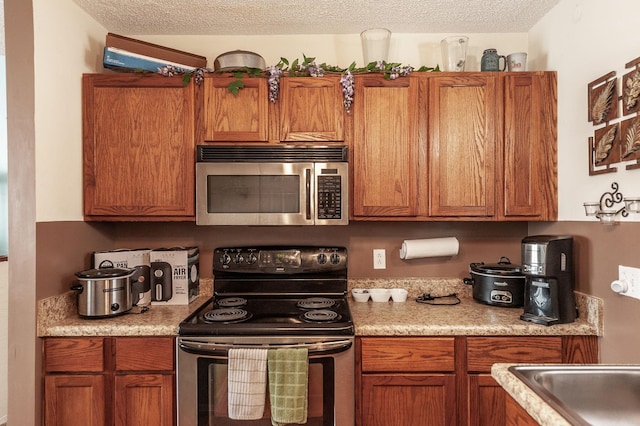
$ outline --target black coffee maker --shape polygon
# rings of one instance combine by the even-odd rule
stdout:
[[[573,252],[573,237],[567,236],[540,235],[525,237],[522,241],[521,249],[522,261],[522,271],[525,276],[524,309],[520,319],[549,326],[554,324],[574,322],[576,318],[576,311],[574,291]]]

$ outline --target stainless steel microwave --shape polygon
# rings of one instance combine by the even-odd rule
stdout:
[[[197,147],[196,178],[196,224],[202,225],[348,225],[348,147],[343,145],[326,146],[271,145],[202,145]]]

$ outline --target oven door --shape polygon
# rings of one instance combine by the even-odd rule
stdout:
[[[267,394],[263,419],[247,421],[229,419],[227,409],[227,352],[229,348],[250,347],[254,348],[307,347],[309,352],[308,411],[307,426],[354,425],[354,364],[353,337],[343,338],[315,338],[301,337],[296,339],[279,337],[253,338],[249,337],[237,338],[216,338],[208,337],[200,338],[180,337],[177,341],[177,370],[178,426],[205,426],[242,425],[271,426],[269,407],[269,398]]]
[[[313,225],[315,214],[315,192],[314,163],[269,163],[253,162],[213,163],[201,162],[196,164],[196,224],[201,225]]]

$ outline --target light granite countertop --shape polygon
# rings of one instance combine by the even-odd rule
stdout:
[[[349,302],[357,336],[486,335],[602,335],[602,300],[576,293],[580,317],[574,323],[553,325],[548,327],[519,320],[522,309],[490,306],[475,302],[472,297],[471,286],[466,285],[459,279],[432,279],[407,278],[403,279],[349,279],[349,288],[406,288],[409,294],[406,302],[355,302],[349,295]],[[210,299],[212,293],[213,279],[200,279],[200,294],[197,299],[188,305],[170,306],[152,305],[147,312],[138,315],[139,308],[135,308],[128,314],[102,319],[84,319],[77,314],[76,293],[70,292],[63,295],[38,301],[38,336],[119,336],[176,335],[179,323]],[[430,293],[435,296],[453,293],[460,297],[461,303],[453,306],[433,306],[415,302],[416,297],[424,293]]]
[[[571,423],[556,411],[543,399],[512,373],[507,369],[513,365],[526,365],[524,364],[493,364],[491,372],[492,376],[502,387],[508,394],[512,396],[517,403],[524,408],[531,417],[542,426],[571,426]]]

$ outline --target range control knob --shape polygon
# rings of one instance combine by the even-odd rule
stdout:
[[[240,253],[238,253],[235,257],[234,261],[236,264],[240,264],[244,263],[245,259],[243,255]]]
[[[228,265],[231,261],[231,256],[226,253],[225,253],[221,256],[220,261],[223,265]]]
[[[323,265],[327,263],[327,256],[325,253],[321,253],[317,255],[317,262],[321,265]]]
[[[341,259],[340,255],[337,253],[333,253],[332,255],[331,253],[330,260],[331,264],[332,264],[336,265],[340,263]]]

